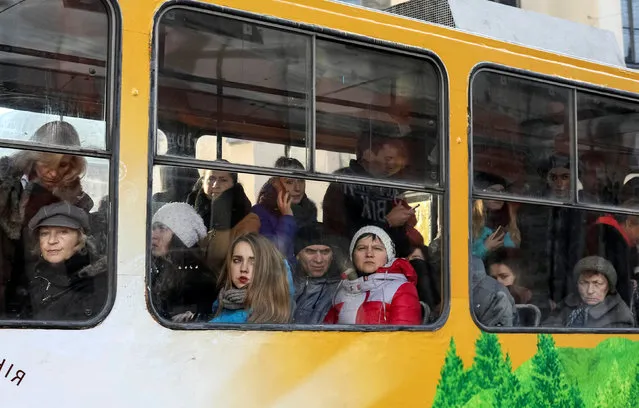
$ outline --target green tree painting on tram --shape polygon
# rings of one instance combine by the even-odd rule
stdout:
[[[571,389],[576,387],[568,382],[558,355],[552,335],[538,335],[537,352],[532,359],[533,368],[532,377],[534,386],[531,392],[532,402],[534,407],[561,407],[572,408],[583,407],[583,402],[579,393]]]
[[[538,334],[537,350],[534,356],[513,371],[509,355],[503,353],[497,335],[483,332],[475,343],[475,355],[472,365],[466,370],[457,352],[455,343],[452,338],[442,369],[433,404],[433,408],[447,408],[451,407],[466,408],[514,407],[521,408],[592,408],[639,407],[639,342],[618,338],[607,339],[594,348],[557,348],[552,335]]]

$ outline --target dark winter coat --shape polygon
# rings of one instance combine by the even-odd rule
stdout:
[[[213,201],[206,195],[202,189],[202,178],[195,185],[193,189],[186,199],[187,203],[191,205],[202,218],[207,229],[226,230],[232,228],[242,220],[251,210],[251,203],[246,195],[242,185],[238,183],[234,184],[231,188],[225,191]]]
[[[486,274],[485,267],[480,258],[472,256],[471,261],[471,303],[475,317],[478,321],[486,326],[491,327],[499,326],[504,327],[509,327],[515,325],[517,319],[514,300],[507,289],[493,278]]]
[[[595,224],[588,229],[587,240],[586,256],[591,255],[601,256],[611,262],[617,274],[617,280],[616,289],[619,294],[626,304],[631,305],[632,289],[631,280],[634,274],[634,269],[637,264],[637,249],[629,239],[617,221],[612,216],[608,215],[596,220]]]
[[[441,275],[438,269],[436,272],[427,261],[420,259],[414,259],[410,261],[417,274],[417,289],[420,300],[428,305],[431,311],[435,311],[440,309],[441,297]]]
[[[574,285],[572,271],[575,265],[583,256],[585,245],[585,221],[583,212],[576,210],[564,208],[548,207],[536,205],[522,205],[519,214],[521,238],[521,250],[523,259],[529,259],[534,261],[527,276],[522,276],[522,285],[530,289],[533,294],[532,303],[538,306],[544,316],[549,313],[550,304],[549,300],[558,303],[568,295]]]
[[[151,277],[151,298],[155,309],[162,318],[169,320],[176,315],[189,311],[197,315],[197,319],[207,319],[211,313],[211,306],[217,298],[216,280],[214,275],[198,258],[187,252],[181,261],[174,263],[165,258],[153,257],[153,267]],[[188,252],[195,250],[187,249]]]
[[[299,263],[294,277],[295,291],[295,300],[294,323],[301,324],[321,324],[332,305],[332,302],[340,282],[341,278],[333,262],[329,268],[325,275],[321,277],[309,277],[301,268]]]
[[[580,296],[576,293],[571,293],[564,301],[560,303],[555,311],[542,325],[547,326],[599,328],[628,328],[634,326],[634,318],[629,308],[622,299],[618,293],[607,295],[602,302],[596,305],[586,307],[582,304]],[[571,320],[571,313],[584,306],[583,313],[584,311],[583,319],[579,319],[579,324],[573,317]]]
[[[349,241],[356,231],[367,225],[377,226],[385,230],[394,242],[398,258],[408,256],[410,246],[406,230],[406,226],[390,227],[387,223],[385,218],[397,203],[402,191],[394,188],[336,183],[331,183],[323,199],[323,222],[328,231]],[[373,177],[355,160],[351,160],[349,167],[336,171],[335,174],[344,174],[370,178]]]
[[[54,321],[58,320],[81,321],[88,320],[95,316],[102,310],[106,303],[108,291],[107,257],[95,258],[93,254],[85,250],[77,253],[65,262],[58,264],[51,264],[42,260],[35,265],[35,270],[30,273],[28,286],[31,303],[33,319]]]
[[[293,204],[291,207],[298,229],[317,223],[317,208],[314,202],[309,199],[305,194],[299,204]]]

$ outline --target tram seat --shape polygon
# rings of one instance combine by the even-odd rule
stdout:
[[[541,317],[541,312],[539,308],[535,305],[531,304],[516,304],[515,306],[517,311],[518,321],[518,325],[522,327],[538,327],[540,323]]]
[[[422,324],[428,324],[429,322],[431,312],[430,308],[425,302],[421,301],[420,302],[422,313],[422,318],[423,316]]]

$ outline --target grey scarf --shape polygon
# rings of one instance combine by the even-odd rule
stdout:
[[[219,302],[221,307],[225,309],[233,310],[237,310],[245,308],[245,303],[247,295],[247,288],[239,289],[232,288],[227,290],[222,290],[219,295]]]

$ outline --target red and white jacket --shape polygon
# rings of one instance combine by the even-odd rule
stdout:
[[[376,273],[361,277],[355,280],[343,279],[334,298],[333,305],[325,318],[324,322],[328,324],[409,325],[419,325],[422,321],[420,304],[416,287],[417,275],[410,263],[404,259],[396,259],[390,267],[379,268]]]

